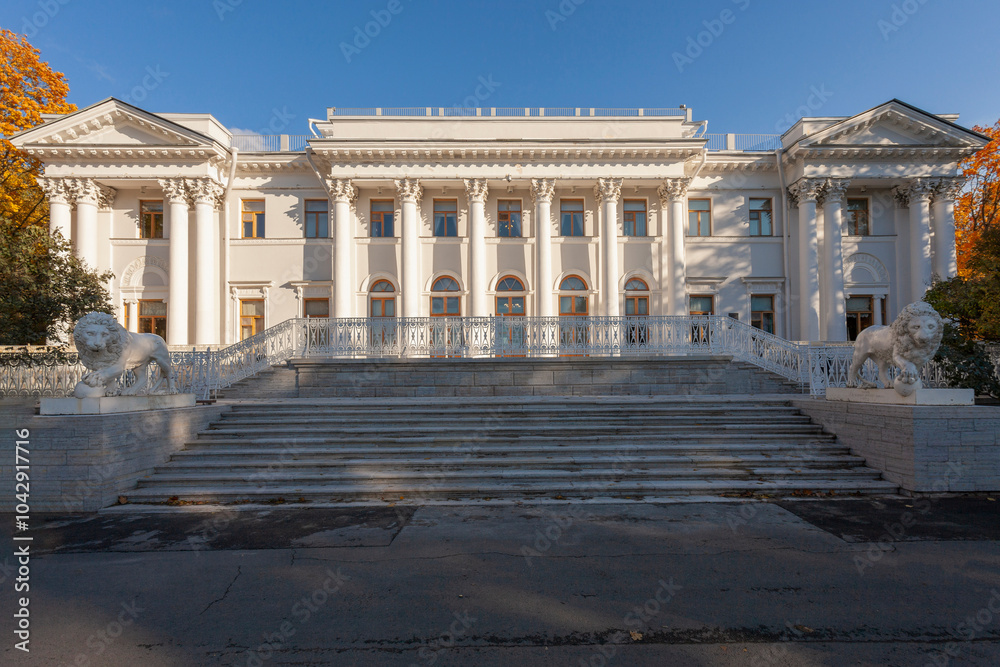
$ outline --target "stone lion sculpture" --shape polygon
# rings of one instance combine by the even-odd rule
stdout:
[[[83,316],[77,323],[73,332],[74,342],[82,363],[89,371],[76,386],[73,394],[78,398],[107,396],[114,390],[115,381],[127,370],[133,370],[137,379],[134,385],[122,389],[122,395],[139,395],[149,393],[176,393],[168,349],[163,339],[159,335],[130,333],[109,314],[92,312]],[[160,384],[151,391],[147,387],[147,367],[154,362],[160,369],[166,385],[166,392],[161,391]]]
[[[921,387],[920,376],[921,367],[933,358],[939,347],[944,333],[943,319],[932,306],[925,302],[916,302],[905,307],[891,326],[870,326],[860,333],[855,343],[853,357],[848,377],[848,386],[875,387],[873,383],[862,380],[860,372],[866,360],[871,358],[878,366],[879,379],[886,388],[893,386],[902,396],[908,396]],[[900,372],[894,384],[889,377],[889,364],[899,367]]]

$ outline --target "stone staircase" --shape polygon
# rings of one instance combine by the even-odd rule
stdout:
[[[214,503],[316,503],[462,501],[494,499],[646,499],[733,494],[888,494],[898,490],[776,393],[758,397],[725,393],[703,395],[683,394],[641,395],[649,386],[636,383],[636,396],[590,395],[538,396],[530,392],[540,385],[487,382],[485,376],[452,394],[378,398],[379,385],[365,386],[371,376],[352,388],[364,398],[255,399],[233,403],[231,410],[141,482],[129,496],[129,503],[197,502]],[[522,396],[478,396],[468,390],[477,387],[521,387]],[[770,382],[780,390],[784,383],[751,371],[737,382]],[[598,368],[592,367],[589,382],[565,387],[593,387]],[[423,389],[451,386],[428,383],[424,377]],[[448,372],[446,363],[429,375]],[[314,381],[310,392],[323,388]],[[302,392],[302,367],[297,370]]]

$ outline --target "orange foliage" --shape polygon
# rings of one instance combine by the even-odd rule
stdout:
[[[52,70],[46,62],[39,61],[40,52],[29,44],[25,36],[0,28],[0,217],[10,220],[20,226],[28,224],[47,224],[47,208],[44,196],[35,181],[35,176],[40,175],[42,166],[39,161],[15,149],[7,138],[17,132],[40,124],[44,113],[66,114],[76,110],[76,106],[65,101],[69,89],[63,74]]]
[[[966,187],[956,204],[956,245],[960,276],[972,277],[971,261],[975,253],[975,248],[984,230],[1000,228],[1000,119],[993,127],[974,126],[974,130],[991,138],[991,142],[973,156],[962,161],[963,174],[967,179]]]

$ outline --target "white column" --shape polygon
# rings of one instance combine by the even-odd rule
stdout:
[[[98,244],[97,236],[98,232],[97,217],[99,197],[99,191],[95,182],[89,179],[78,179],[76,200],[77,214],[77,233],[74,239],[77,255],[92,270],[97,268]]]
[[[551,205],[554,195],[555,179],[531,179],[531,194],[535,205],[536,259],[535,291],[536,297],[536,311],[538,316],[549,317],[556,315],[552,281],[551,224]]]
[[[798,208],[800,287],[799,309],[800,313],[800,339],[808,341],[817,341],[821,339],[820,324],[820,312],[819,267],[817,228],[817,196],[823,181],[818,179],[801,179],[788,188],[790,195],[798,201]]]
[[[873,316],[873,325],[883,325],[882,314],[882,306],[884,297],[879,295],[873,296],[873,307],[874,311]]]
[[[333,203],[334,249],[334,279],[333,318],[347,318],[354,317],[353,277],[354,233],[352,206],[358,195],[358,191],[349,179],[335,179],[328,182]]]
[[[217,232],[217,220],[216,211],[219,207],[223,189],[218,183],[209,179],[198,179],[194,182],[195,220],[195,288],[194,292],[195,310],[195,345],[218,345],[219,333],[219,314],[215,306],[214,296],[219,269],[218,260],[214,252],[214,236]]]
[[[620,314],[619,295],[619,284],[617,213],[617,208],[620,198],[623,178],[599,178],[595,191],[595,198],[601,201],[603,225],[601,236],[602,250],[602,295],[604,316],[615,317]]]
[[[691,178],[666,179],[658,189],[665,216],[669,206],[669,214],[666,255],[666,272],[664,286],[669,296],[669,315],[678,316],[685,316],[688,312],[686,285],[686,254],[685,250],[686,228],[686,206],[687,192]]]
[[[494,313],[487,295],[485,201],[488,194],[487,179],[464,179],[470,206],[469,235],[469,274],[470,314],[475,317],[487,317]]]
[[[166,342],[170,345],[188,345],[188,326],[189,264],[188,260],[189,244],[189,212],[188,189],[184,179],[167,179],[159,181],[169,205],[168,217],[169,241],[169,293],[167,307],[167,333]]]
[[[955,239],[955,200],[959,197],[964,183],[964,179],[958,178],[941,179],[935,188],[933,203],[934,246],[933,261],[933,272],[942,279],[946,280],[957,275],[957,261]]]
[[[74,196],[72,189],[66,179],[48,178],[36,178],[37,183],[48,197],[50,222],[50,233],[54,234],[58,232],[68,241],[72,241],[71,222],[71,209]]]
[[[916,179],[908,186],[910,219],[910,242],[912,299],[916,301],[921,299],[931,282],[932,275],[930,227],[930,200],[934,185],[923,179]]]
[[[825,293],[822,300],[822,310],[826,315],[826,341],[847,341],[846,312],[846,300],[844,290],[843,257],[842,246],[843,215],[842,208],[845,195],[850,181],[845,179],[827,179],[823,189],[825,234],[824,239],[825,251],[824,266],[827,272]]]
[[[128,330],[134,333],[138,331],[138,309],[137,307],[138,301],[134,299],[130,299],[126,301],[128,312],[128,317],[127,317],[129,324]]]
[[[894,216],[894,224],[896,235],[895,251],[897,270],[897,279],[895,299],[896,307],[901,310],[904,306],[914,301],[910,293],[912,281],[910,278],[912,269],[909,262],[911,230],[909,224],[909,197],[907,189],[901,186],[897,186],[892,189],[893,198],[895,203]]]
[[[420,317],[420,298],[422,291],[421,280],[419,226],[420,222],[417,211],[417,205],[423,194],[419,180],[407,178],[395,181],[402,212],[401,222],[402,264],[400,287],[403,317]]]

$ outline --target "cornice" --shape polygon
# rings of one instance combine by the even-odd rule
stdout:
[[[582,146],[578,143],[568,146],[531,145],[521,142],[504,144],[455,147],[430,147],[417,145],[402,147],[391,147],[380,145],[335,148],[312,145],[313,152],[318,156],[332,163],[389,163],[400,161],[426,160],[436,163],[466,161],[510,160],[525,161],[545,160],[552,161],[659,160],[669,159],[682,160],[702,155],[702,144],[673,147],[664,144],[625,147],[607,146]]]

